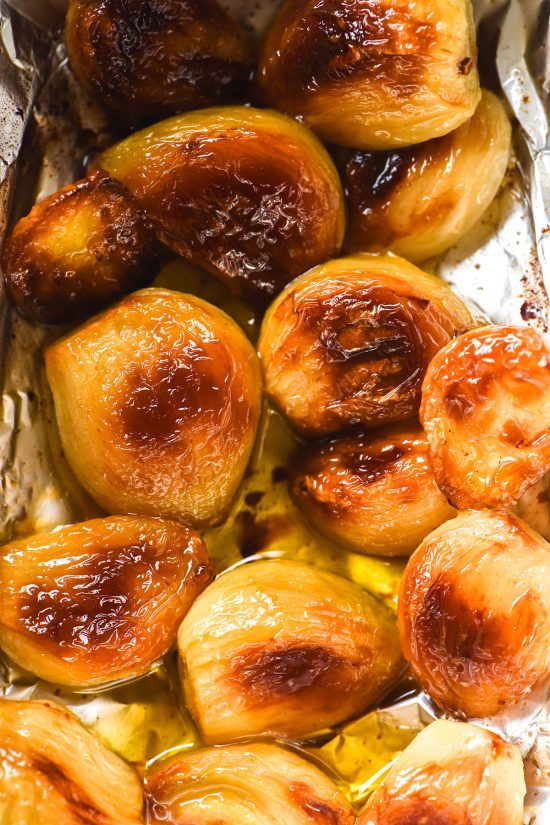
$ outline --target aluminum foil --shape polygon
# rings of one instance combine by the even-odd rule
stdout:
[[[495,322],[531,323],[550,335],[550,0],[474,0],[485,83],[501,86],[516,120],[515,152],[503,190],[476,228],[432,266],[484,315]],[[100,109],[78,87],[68,68],[60,34],[65,0],[0,0],[0,235],[37,200],[80,176],[85,157],[110,143],[109,125]],[[2,411],[0,417],[0,539],[23,535],[97,515],[97,508],[79,487],[65,463],[55,433],[50,398],[42,375],[41,350],[51,334],[24,322],[0,296]],[[342,552],[310,534],[292,510],[287,496],[273,485],[274,471],[283,466],[292,441],[279,417],[268,414],[254,466],[228,523],[205,537],[220,570],[253,559],[255,549],[266,555],[289,555],[317,562],[358,581],[392,606],[402,565]],[[40,682],[0,658],[0,687],[6,696],[16,698],[50,698],[68,705],[112,748],[137,765],[172,750],[196,746],[198,733],[178,700],[173,657],[169,657],[144,678],[94,693],[71,693]],[[316,742],[299,744],[334,772],[351,799],[359,804],[418,730],[439,715],[428,697],[406,683],[397,699]],[[550,704],[545,686],[511,714],[482,722],[518,744],[524,754],[528,789],[525,822],[540,825],[550,824]],[[263,522],[286,527],[259,548],[249,542],[246,561],[242,557],[247,493],[263,490]],[[275,13],[280,0],[231,0],[224,5],[259,37]],[[519,513],[550,540],[550,509],[534,489],[517,505]],[[189,276],[174,264],[161,275],[162,284],[178,286]]]

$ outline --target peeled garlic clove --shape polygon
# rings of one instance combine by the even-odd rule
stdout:
[[[368,434],[354,435],[307,446],[296,455],[291,471],[291,493],[301,511],[318,530],[337,542],[360,552],[384,556],[409,555],[430,532],[456,514],[436,484],[428,459],[428,443],[419,425],[410,424]]]
[[[477,223],[496,195],[506,172],[511,146],[511,127],[504,106],[496,96],[484,90],[479,104],[472,118],[450,134],[411,148],[382,153],[356,152],[347,165],[346,176],[350,222],[348,244],[350,250],[375,252],[389,250],[417,263],[441,253],[451,246]]]
[[[141,825],[143,803],[141,784],[135,772],[85,728],[74,714],[65,708],[48,702],[0,700],[0,821],[5,825],[106,825]]]
[[[403,650],[418,681],[441,707],[473,717],[486,717],[517,704],[550,676],[550,545],[519,519],[504,511],[493,510],[464,513],[441,526],[422,543],[407,565],[399,594],[399,623]]]
[[[259,343],[268,394],[297,430],[309,437],[326,435],[354,426],[373,427],[410,418],[418,412],[422,379],[432,358],[454,335],[475,325],[471,313],[447,285],[398,257],[361,255],[331,261],[312,270],[293,282],[275,301],[266,314]]]
[[[149,289],[133,295],[50,346],[46,353],[47,376],[53,393],[61,440],[69,463],[82,485],[106,511],[173,517],[195,527],[219,522],[226,514],[248,464],[256,435],[261,403],[261,381],[256,354],[239,326],[221,311],[196,297],[162,289]]]
[[[120,517],[94,520],[13,542],[0,551],[0,646],[19,666],[52,683],[81,687],[99,685],[144,674],[172,646],[180,623],[195,599],[212,579],[212,568],[205,548],[197,533],[175,522],[148,518]]]
[[[147,825],[170,822],[174,825],[220,825],[272,825],[275,821],[289,825],[308,825],[313,822],[323,825],[355,825],[355,814],[344,796],[322,771],[290,750],[268,744],[252,743],[247,745],[208,749],[188,754],[183,753],[171,760],[152,767],[145,780]]]
[[[144,286],[152,278],[157,260],[158,243],[151,225],[137,203],[125,187],[101,172],[96,172],[89,177],[68,186],[37,204],[27,216],[19,221],[5,243],[2,254],[2,267],[8,293],[18,309],[29,320],[44,324],[65,324],[91,315],[126,293]]]
[[[429,440],[431,462],[438,484],[454,505],[462,509],[506,506],[515,503],[527,489],[538,481],[550,467],[550,351],[543,337],[534,328],[514,326],[490,326],[470,332],[450,343],[435,356],[428,369],[422,390],[421,422]]]
[[[306,269],[338,253],[342,245],[345,227],[343,195],[340,180],[330,157],[319,141],[302,125],[278,113],[243,107],[226,107],[195,112],[170,119],[133,135],[98,157],[98,165],[129,188],[154,224],[162,241],[179,254],[224,280],[236,291],[255,298],[268,298]]]
[[[250,72],[250,58],[245,31],[212,0],[126,0],[122,3],[99,0],[70,0],[65,32],[67,49],[71,65],[83,86],[102,102],[115,110],[133,115],[159,117],[187,109],[199,108],[218,102],[227,102],[242,97]]]
[[[250,735],[261,734],[293,738],[308,736],[357,714],[382,697],[397,680],[403,668],[396,627],[392,615],[369,594],[353,583],[331,573],[295,561],[266,560],[240,566],[221,576],[200,597],[183,622],[178,634],[178,645],[187,704],[207,743],[226,742]]]
[[[266,40],[259,66],[259,83],[268,104],[294,115],[298,115],[327,141],[356,148],[384,149],[415,144],[451,132],[473,115],[480,96],[474,23],[470,0],[419,0],[413,4],[391,0],[356,0],[352,3],[336,0],[286,0]]]
[[[520,825],[523,821],[523,800],[526,792],[522,760],[518,749],[490,731],[465,723],[440,720],[428,726],[417,736],[393,765],[381,785],[371,797],[357,821],[358,825],[401,825],[427,823],[446,825]]]

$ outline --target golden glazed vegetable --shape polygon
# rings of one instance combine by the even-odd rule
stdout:
[[[390,250],[410,260],[419,262],[439,254],[452,245],[477,223],[494,198],[504,178],[509,158],[511,142],[511,126],[503,105],[493,93],[483,91],[482,98],[473,117],[451,134],[411,148],[382,153],[356,152],[347,164],[346,175],[350,221],[348,244],[350,251],[379,251]]]
[[[290,825],[355,825],[355,815],[345,797],[317,767],[289,750],[272,745],[254,743],[241,746],[209,749],[179,756],[152,768],[145,780],[147,825],[158,825],[169,822],[175,825],[271,825],[278,823]]]
[[[509,706],[516,705],[550,675],[550,545],[519,519],[503,510],[465,512],[439,528],[427,538],[410,559],[402,581],[399,598],[399,623],[403,649],[417,679],[441,707],[473,717],[490,716]]]
[[[336,254],[342,245],[345,226],[343,196],[340,181],[329,155],[313,135],[300,124],[277,113],[242,107],[228,107],[221,109],[211,109],[173,118],[131,136],[99,157],[98,165],[128,187],[154,224],[161,239],[176,252],[228,282],[234,290],[256,297],[269,297],[306,269]]]
[[[392,615],[369,594],[353,583],[333,574],[298,562],[282,560],[265,560],[243,565],[221,576],[200,597],[183,622],[177,636],[187,703],[207,743],[226,742],[250,735],[261,734],[295,738],[308,736],[357,714],[382,697],[397,680],[403,668],[396,627]]]
[[[3,547],[0,554],[0,646],[19,665],[49,682],[80,687],[98,685],[143,674],[169,649],[175,640],[178,626],[194,600],[212,579],[211,565],[202,541],[195,532],[174,522],[148,518],[120,517],[90,521],[14,542]]]
[[[240,327],[220,310],[195,297],[161,289],[140,291],[50,346],[46,353],[46,367],[65,453],[79,481],[106,511],[174,517],[195,527],[223,520],[244,473],[253,447],[261,406],[261,381],[256,355]]]
[[[246,90],[250,71],[250,58],[244,30],[226,14],[215,0],[84,0],[71,0],[66,23],[66,43],[71,65],[84,87],[113,109],[133,115],[159,117],[187,109],[192,109],[241,98]]]
[[[0,822],[4,825],[141,825],[143,803],[141,785],[135,772],[84,728],[76,716],[65,708],[46,702],[0,700]]]
[[[440,720],[428,726],[412,742],[394,764],[380,786],[372,796],[357,821],[359,825],[520,825],[523,821],[523,801],[526,791],[521,757],[518,749],[491,732],[465,723]]]
[[[372,427],[411,418],[419,409],[421,383],[430,360],[454,335],[474,325],[473,318],[465,306],[442,281],[421,271],[399,257],[362,255],[333,261],[314,269],[292,283],[271,306],[264,320],[259,347],[263,362],[267,392],[295,428],[307,436],[321,436],[354,426]]]
[[[476,59],[475,34],[470,0],[354,0],[286,0],[266,40],[259,68],[259,80],[264,97],[271,105],[295,115],[303,116],[306,123],[328,141],[357,148],[384,149],[419,143],[451,132],[473,115],[480,96]]]
[[[411,424],[369,434],[355,435],[308,446],[297,453],[291,471],[291,492],[299,508],[315,527],[335,541],[360,552],[385,556],[409,555],[431,531],[456,514],[437,486],[429,463],[427,441],[419,425]]]
[[[550,467],[550,352],[542,336],[530,327],[492,326],[472,331],[452,342],[435,356],[427,372],[422,391],[421,421],[429,439],[431,461],[438,484],[454,505],[462,509],[510,505],[516,502],[527,489],[538,481]]]
[[[20,312],[31,321],[46,324],[64,324],[87,317],[127,293],[146,285],[152,276],[156,265],[158,244],[151,226],[138,204],[124,186],[99,171],[89,177],[65,188],[36,205],[28,216],[19,221],[4,245],[1,263],[8,293]]]

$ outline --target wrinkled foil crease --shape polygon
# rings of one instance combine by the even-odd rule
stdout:
[[[493,322],[531,323],[548,335],[550,328],[550,0],[473,0],[480,29],[480,51],[495,30],[500,30],[496,58],[497,75],[517,121],[515,157],[503,190],[476,228],[437,263],[437,272]],[[83,156],[110,143],[108,127],[99,109],[79,90],[67,67],[64,51],[56,31],[62,20],[65,0],[0,0],[0,234],[35,202],[81,174]],[[52,442],[51,410],[40,369],[40,352],[49,334],[26,323],[10,309],[0,295],[1,375],[3,392],[0,422],[0,530],[3,538],[55,526],[95,515],[94,506],[79,489],[62,461],[59,445]],[[0,668],[0,686],[8,697],[19,698],[53,698],[67,704],[101,735],[112,718],[138,713],[154,722],[158,751],[186,745],[192,734],[189,720],[183,720],[179,739],[162,738],[162,718],[171,702],[166,672],[159,667],[130,691],[123,684],[109,692],[77,696],[52,689],[5,663]],[[500,732],[519,745],[525,758],[528,793],[525,821],[534,825],[550,824],[550,705],[547,685],[513,713],[480,723]],[[439,714],[425,694],[417,694],[350,724],[317,751],[330,767],[345,740],[363,742],[366,730],[379,731],[386,725],[411,734]],[[257,34],[265,30],[280,0],[232,0],[224,4]],[[517,509],[549,537],[550,512],[533,511],[529,497]],[[170,701],[149,701],[149,696],[162,697],[164,690]],[[132,743],[125,742],[125,752],[132,759]],[[135,761],[141,759],[141,746],[135,745]]]

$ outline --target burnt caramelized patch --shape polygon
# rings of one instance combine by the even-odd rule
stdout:
[[[388,201],[392,193],[406,177],[410,167],[414,165],[419,150],[417,146],[397,151],[385,152],[355,152],[347,164],[345,170],[345,179],[350,212],[353,214],[362,212],[374,202],[378,203]]]
[[[331,684],[335,686],[343,682],[353,665],[324,647],[304,644],[296,644],[283,647],[268,647],[261,645],[242,650],[234,659],[228,680],[249,702],[267,701],[302,693],[310,690],[317,691],[329,688]]]
[[[439,798],[435,793],[430,795],[422,789],[403,798],[385,792],[379,800],[372,814],[376,825],[473,825],[467,811],[463,806],[455,803],[446,795]]]
[[[317,797],[314,790],[304,783],[300,782],[291,782],[288,787],[288,794],[293,804],[302,809],[307,816],[308,820],[323,825],[346,825],[350,820],[349,813],[322,800]]]
[[[44,778],[67,803],[71,817],[71,823],[82,825],[103,825],[111,819],[93,803],[83,789],[66,774],[60,766],[43,756],[36,755],[31,758],[30,764],[32,768],[41,774]]]
[[[495,375],[483,375],[477,378],[473,376],[466,376],[462,379],[451,383],[445,392],[444,401],[447,413],[451,418],[459,421],[472,415],[489,397],[490,391],[496,379]]]

